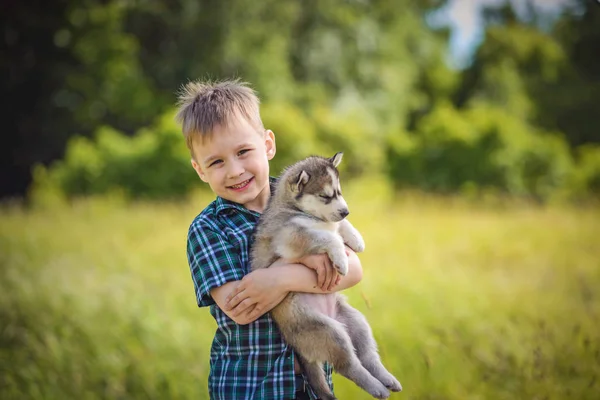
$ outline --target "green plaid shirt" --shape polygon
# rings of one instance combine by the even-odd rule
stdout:
[[[260,214],[233,202],[218,197],[215,201],[208,205],[194,220],[189,228],[187,244],[187,255],[199,307],[210,306],[210,312],[218,324],[211,350],[208,386],[211,399],[235,400],[240,399],[294,399],[296,390],[294,376],[294,351],[284,341],[274,321],[268,313],[248,325],[239,325],[227,316],[216,304],[210,295],[211,289],[219,287],[228,282],[240,280],[250,271],[249,255],[253,231],[258,221]],[[332,368],[326,364],[325,370],[330,387],[332,387]],[[317,398],[309,387],[310,398]]]

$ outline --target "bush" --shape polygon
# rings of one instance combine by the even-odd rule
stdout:
[[[484,107],[475,107],[467,111],[461,112],[446,104],[441,104],[419,122],[415,133],[400,133],[390,138],[387,146],[388,172],[396,187],[416,187],[426,190],[445,193],[474,188],[479,191],[488,189],[499,190],[518,196],[529,196],[539,199],[546,199],[567,187],[573,170],[573,162],[566,141],[559,135],[538,131],[501,110]]]
[[[329,108],[319,107],[312,110],[311,117],[315,121],[318,139],[322,142],[329,153],[325,155],[332,155],[340,151],[344,152],[345,161],[339,166],[345,177],[358,176],[368,171],[381,171],[383,157],[382,135],[378,134],[375,123],[371,123],[362,109],[351,109],[344,112],[335,112]]]
[[[596,145],[585,145],[577,148],[577,166],[572,178],[572,192],[575,198],[579,198],[592,197],[600,199],[600,146]]]
[[[300,108],[288,103],[269,103],[262,106],[261,114],[265,128],[273,130],[276,136],[277,150],[277,155],[271,163],[271,175],[277,175],[285,167],[305,157],[312,155],[331,156],[340,151],[344,152],[346,161],[340,165],[340,169],[345,172],[345,176],[357,176],[368,170],[379,170],[383,158],[381,141],[368,128],[364,118],[356,113],[337,114],[329,108],[323,107],[314,107],[307,116]]]
[[[174,198],[186,195],[198,181],[196,176],[190,165],[190,156],[179,129],[170,112],[161,117],[153,127],[142,129],[131,138],[109,127],[103,127],[98,129],[93,140],[81,137],[74,137],[68,143],[64,159],[52,165],[47,169],[41,166],[35,168],[33,190],[39,194],[45,191],[57,191],[68,197],[106,193],[115,191],[121,192],[130,198]]]
[[[270,163],[270,174],[277,177],[285,167],[305,157],[312,155],[327,155],[323,145],[318,140],[315,126],[305,115],[300,109],[289,103],[266,103],[261,108],[261,118],[266,129],[271,129],[275,134],[277,150],[276,155]]]
[[[110,127],[102,127],[97,130],[93,139],[74,137],[68,143],[64,159],[53,164],[48,168],[39,165],[35,167],[32,191],[35,202],[46,202],[51,196],[68,197],[116,192],[122,193],[128,198],[176,198],[186,195],[199,180],[190,166],[190,156],[178,125],[174,122],[172,112],[162,115],[154,126],[138,131],[134,136],[130,137]],[[289,103],[267,103],[262,106],[261,113],[265,127],[276,133],[277,154],[271,163],[271,175],[277,176],[288,165],[310,155],[330,156],[339,151],[344,151],[352,161],[341,165],[352,174],[357,174],[374,164],[375,154],[381,146],[365,135],[357,118],[344,118],[334,115],[328,110],[322,109],[317,112],[313,122],[297,107]]]

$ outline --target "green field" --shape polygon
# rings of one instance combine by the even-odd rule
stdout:
[[[346,188],[353,224],[363,233],[368,248],[361,258],[365,273],[362,283],[346,292],[352,304],[365,313],[374,331],[384,363],[402,382],[405,392],[392,395],[394,399],[597,399],[600,391],[600,209],[559,206],[542,207],[507,201],[478,202],[411,195],[393,196],[381,185],[376,185],[366,197],[363,184]],[[210,199],[201,194],[183,203],[127,203],[113,199],[89,199],[49,208],[29,209],[5,205],[0,212],[0,399],[206,399],[209,349],[215,325],[207,309],[198,309],[184,252],[188,224]],[[366,394],[341,377],[335,376],[336,393],[340,399],[367,399]]]

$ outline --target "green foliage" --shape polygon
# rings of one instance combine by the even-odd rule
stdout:
[[[418,124],[415,133],[403,133],[390,138],[388,147],[389,175],[398,188],[409,186],[445,193],[463,190],[493,189],[519,196],[529,196],[539,199],[548,199],[558,191],[566,189],[573,166],[567,143],[558,136],[536,131],[517,118],[498,109],[482,106],[475,107],[465,112],[460,112],[448,104],[440,104]]]
[[[596,53],[589,50],[600,47],[600,15],[597,2],[582,0],[574,1],[572,10],[564,14],[557,23],[552,33],[554,38],[559,42],[567,60],[558,77],[551,85],[545,85],[543,90],[537,96],[540,112],[537,121],[541,126],[554,130],[560,129],[565,135],[573,146],[587,144],[600,143],[600,131],[597,126],[597,112],[600,101],[600,71]]]
[[[564,13],[555,16],[557,21],[544,21],[543,12],[532,9],[530,18],[524,21],[518,19],[507,1],[487,10],[493,17],[486,30],[485,38],[475,55],[473,62],[463,73],[460,88],[454,96],[460,108],[472,101],[485,101],[518,116],[535,127],[554,132],[560,131],[572,146],[600,142],[600,133],[594,120],[594,114],[600,99],[600,80],[595,53],[589,50],[600,46],[600,15],[597,11],[597,4],[592,1],[581,0],[576,2],[564,2]]]
[[[118,129],[123,129],[130,132],[140,127],[164,107],[152,84],[143,72],[139,59],[139,43],[135,36],[125,31],[124,24],[129,10],[125,3],[120,1],[98,2],[89,0],[68,8],[67,17],[70,23],[61,30],[65,38],[64,47],[68,48],[81,65],[79,69],[67,76],[64,87],[57,93],[55,99],[62,106],[69,109],[80,129],[95,130],[98,125],[109,124]]]
[[[315,154],[324,155],[325,151],[317,136],[314,123],[305,116],[301,109],[289,103],[279,102],[270,102],[261,106],[261,115],[263,123],[266,129],[272,130],[275,134],[277,151],[276,155],[270,164],[270,174],[277,177],[285,167],[302,158]]]
[[[150,128],[142,129],[131,138],[109,127],[99,128],[93,140],[82,137],[74,137],[69,141],[64,159],[46,168],[38,166],[34,175],[33,196],[37,202],[46,202],[50,194],[69,197],[107,193],[117,191],[131,198],[176,198],[186,195],[198,181],[190,165],[190,156],[179,128],[173,121],[172,113],[166,113]],[[341,168],[349,177],[379,170],[382,159],[380,140],[358,112],[351,115],[337,115],[327,108],[316,109],[310,117],[306,116],[301,109],[289,103],[279,102],[269,102],[262,105],[261,114],[265,127],[274,131],[276,135],[277,153],[271,164],[271,175],[277,176],[285,167],[302,158],[312,155],[332,156],[335,152],[344,151],[348,161],[342,164]]]
[[[575,172],[573,178],[573,190],[576,197],[581,198],[592,196],[600,200],[600,146],[594,145],[586,145],[578,148],[577,157],[577,163],[578,167]]]
[[[324,108],[318,108],[312,111],[311,116],[315,121],[319,139],[330,149],[329,153],[332,155],[339,151],[344,152],[345,161],[340,165],[340,169],[348,177],[355,177],[366,172],[372,173],[380,170],[383,159],[382,150],[382,134],[377,132],[373,123],[369,124],[371,118],[359,109],[349,110],[342,113],[334,113]]]
[[[129,137],[109,127],[100,128],[96,133],[94,140],[81,137],[73,137],[68,143],[65,159],[54,164],[46,171],[40,166],[35,177],[34,190],[40,191],[57,189],[68,196],[100,194],[115,191],[120,192],[131,198],[174,198],[186,195],[198,180],[189,164],[190,156],[178,127],[173,120],[173,113],[165,113],[152,128],[142,129],[133,137]]]
[[[50,18],[52,39],[36,45],[32,58],[26,54],[10,70],[31,72],[14,80],[9,98],[19,97],[19,107],[28,113],[7,111],[19,117],[7,124],[18,147],[10,153],[25,156],[9,163],[19,171],[66,155],[61,167],[34,168],[34,194],[45,180],[56,194],[76,195],[121,190],[129,196],[174,197],[187,192],[193,172],[181,173],[188,157],[155,128],[141,129],[174,105],[176,88],[191,79],[240,77],[259,91],[265,125],[275,131],[279,147],[271,168],[274,174],[306,154],[329,154],[341,150],[347,154],[341,169],[351,178],[389,165],[395,184],[445,192],[492,188],[511,194],[546,198],[589,193],[587,172],[572,172],[573,161],[564,147],[565,138],[575,154],[577,145],[600,142],[595,115],[600,93],[593,49],[600,41],[598,14],[589,1],[547,20],[530,4],[526,18],[507,1],[486,8],[485,36],[470,65],[462,71],[451,70],[446,63],[449,29],[430,25],[432,15],[444,13],[446,1],[383,0],[371,2],[267,1],[234,0],[227,2],[186,0],[133,2],[120,0],[67,2]],[[44,87],[34,115],[29,113],[31,87]],[[52,60],[52,68],[28,69],[28,59]],[[11,32],[29,29],[29,20],[15,28]],[[16,43],[23,37],[7,33],[9,42]],[[20,5],[14,16],[27,15],[28,11]],[[82,136],[64,145],[77,131]],[[162,162],[157,154],[171,154]],[[154,169],[152,174],[131,172]],[[45,16],[42,6],[34,11]]]

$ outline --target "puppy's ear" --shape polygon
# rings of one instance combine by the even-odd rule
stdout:
[[[343,156],[343,152],[339,152],[329,159],[333,164],[335,168],[336,167],[341,163]]]
[[[290,185],[291,191],[295,193],[300,192],[309,180],[310,176],[307,172],[303,170],[299,175],[295,182],[291,183]]]

